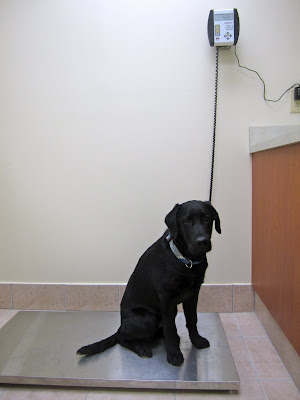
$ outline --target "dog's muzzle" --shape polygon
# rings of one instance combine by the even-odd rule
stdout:
[[[212,247],[211,245],[211,241],[208,239],[204,237],[197,237],[192,243],[189,250],[190,250],[191,253],[196,255],[206,253],[210,251]]]

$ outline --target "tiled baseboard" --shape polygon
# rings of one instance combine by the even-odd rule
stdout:
[[[256,314],[260,320],[266,331],[272,343],[286,367],[299,391],[300,389],[300,358],[299,356],[285,335],[262,301],[259,296],[255,292],[255,310]]]
[[[120,307],[120,302],[124,292],[126,285],[118,284],[114,285],[106,284],[85,285],[79,284],[12,284],[4,283],[0,285],[0,308],[23,310],[48,310],[71,311],[89,310],[94,311],[119,311]],[[254,311],[254,293],[251,284],[233,284],[221,285],[205,284],[201,287],[198,304],[198,312],[250,312]]]

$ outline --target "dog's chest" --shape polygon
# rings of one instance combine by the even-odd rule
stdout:
[[[199,284],[199,278],[190,277],[182,276],[177,276],[179,277],[174,277],[169,283],[169,289],[171,293],[172,296],[176,302],[178,304],[192,296],[198,289],[200,285]]]

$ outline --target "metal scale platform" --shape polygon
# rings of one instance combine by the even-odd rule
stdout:
[[[153,357],[149,359],[142,359],[132,352],[118,345],[101,354],[85,357],[76,355],[76,350],[83,345],[100,340],[114,333],[119,326],[120,317],[119,312],[58,312],[22,311],[12,318],[0,331],[0,383],[69,386],[81,386],[111,388],[126,388],[200,390],[239,390],[240,382],[219,315],[215,313],[198,314],[198,325],[200,334],[209,339],[211,347],[200,351],[192,346],[185,325],[184,314],[178,313],[176,321],[178,332],[181,338],[181,347],[185,360],[179,368],[167,363],[163,339],[159,340],[153,349]]]

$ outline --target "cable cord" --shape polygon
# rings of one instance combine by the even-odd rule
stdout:
[[[213,126],[213,130],[212,151],[211,168],[210,183],[209,196],[209,200],[211,203],[212,195],[213,184],[214,170],[215,151],[216,133],[217,111],[218,89],[218,71],[219,55],[219,51],[220,49],[225,50],[229,50],[231,46],[225,47],[220,46],[216,46],[216,57],[215,78],[215,86],[214,107]]]
[[[212,151],[211,168],[210,185],[209,196],[209,200],[211,203],[212,195],[213,182],[214,168],[215,148],[216,129],[217,113],[217,106],[218,86],[218,67],[219,51],[219,47],[216,47],[216,54],[215,85],[215,93],[214,106],[213,127],[213,132]]]
[[[262,82],[263,84],[263,97],[265,101],[272,102],[279,102],[284,95],[290,90],[296,86],[300,86],[299,82],[294,84],[286,90],[277,100],[269,99],[266,98],[266,86],[264,80],[263,80],[258,72],[254,70],[244,66],[240,64],[240,60],[239,59],[236,50],[236,46],[234,46],[234,50],[236,58],[238,62],[239,67],[247,70],[256,74]]]

